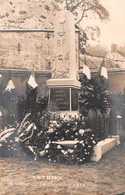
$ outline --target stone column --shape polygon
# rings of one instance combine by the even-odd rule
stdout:
[[[80,86],[80,82],[76,79],[78,78],[77,73],[78,68],[77,66],[78,64],[76,60],[76,56],[75,33],[74,17],[72,13],[66,10],[62,11],[57,14],[55,23],[54,44],[53,59],[52,78],[46,82],[50,90],[50,104],[52,105],[51,110],[51,111],[55,111],[57,110],[65,112],[70,112],[72,115],[72,112],[78,112],[78,90]]]

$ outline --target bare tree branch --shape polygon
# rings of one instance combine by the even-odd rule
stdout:
[[[85,12],[86,12],[94,8],[94,6],[92,6],[84,10],[83,11],[81,18],[80,17],[79,21],[76,22],[76,24],[79,24],[82,20],[84,16]]]
[[[66,1],[66,10],[68,10],[68,4],[67,0]]]
[[[85,0],[82,0],[79,2],[74,6],[73,7],[71,10],[72,13],[79,5],[83,3],[83,5]]]

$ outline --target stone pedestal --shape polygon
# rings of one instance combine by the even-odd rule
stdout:
[[[70,112],[70,114],[79,112],[78,111],[78,91],[80,87],[80,82],[76,79],[78,78],[77,74],[78,70],[77,63],[77,57],[75,41],[75,33],[74,16],[69,11],[65,10],[58,13],[56,17],[55,26],[54,41],[53,62],[52,77],[51,79],[47,81],[48,88],[49,88],[50,110],[56,112],[54,111],[67,112],[65,113]]]
[[[78,112],[78,92],[80,85],[80,84],[77,80],[67,79],[51,79],[47,81],[47,83],[49,87],[49,92],[50,106],[50,110],[54,112],[56,111],[60,111],[64,113],[75,114],[79,113]]]

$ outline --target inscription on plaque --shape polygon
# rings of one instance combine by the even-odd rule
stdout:
[[[70,102],[69,97],[69,89],[59,88],[55,89],[51,89],[50,92],[50,97],[52,105],[51,108],[52,106],[53,111],[58,111],[56,110],[63,111],[69,111],[70,109],[70,105],[69,100]]]
[[[74,111],[78,110],[78,90],[76,89],[71,89],[71,99],[72,111]]]

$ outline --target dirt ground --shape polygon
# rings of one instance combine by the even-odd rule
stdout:
[[[5,159],[0,158],[0,195],[58,195],[107,195],[111,194],[114,195],[121,194],[125,194],[125,144],[124,139],[121,139],[121,144],[115,147],[111,150],[105,154],[99,162],[91,162],[86,164],[80,165],[71,166],[43,161],[35,161],[29,160],[13,159],[9,158]]]

